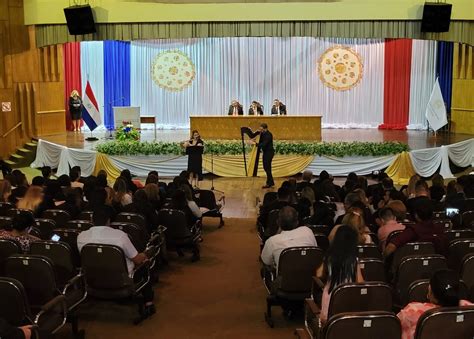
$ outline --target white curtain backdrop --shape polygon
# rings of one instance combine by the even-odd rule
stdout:
[[[103,41],[92,41],[90,42],[81,42],[80,48],[81,56],[81,74],[82,92],[84,96],[87,81],[89,80],[90,84],[95,96],[101,114],[102,122],[104,122],[104,64]],[[103,124],[97,128],[106,130]],[[83,127],[88,130],[87,125]]]
[[[353,171],[359,175],[366,175],[371,173],[376,170],[381,170],[389,166],[393,162],[396,157],[394,154],[389,156],[375,157],[376,158],[368,157],[362,157],[354,156],[341,158],[324,156],[316,156],[306,169],[309,170],[318,175],[321,171],[325,170],[332,175],[337,176],[346,176]]]
[[[46,166],[50,166],[52,168],[58,168],[61,156],[61,152],[68,147],[53,143],[40,139],[38,142],[37,151],[35,160],[29,165],[33,168],[38,168]]]
[[[323,115],[323,127],[376,127],[383,121],[384,44],[383,40],[351,39],[318,39],[310,37],[294,37],[290,38],[213,38],[199,39],[131,41],[131,106],[141,106],[141,115],[157,115],[159,126],[167,128],[182,128],[189,127],[189,115],[225,115],[231,100],[236,99],[242,103],[246,114],[251,100],[257,100],[263,104],[265,114],[269,114],[273,98],[279,98],[287,105],[288,115]],[[326,49],[339,44],[348,46],[360,54],[364,68],[362,80],[357,87],[347,91],[336,91],[327,87],[320,81],[317,69],[317,61]],[[151,66],[156,56],[165,50],[179,50],[189,56],[196,68],[196,76],[191,86],[179,92],[169,92],[159,87],[152,80]]]
[[[426,109],[434,83],[436,79],[436,67],[437,45],[437,41],[417,40],[412,40],[412,47],[411,73],[410,90],[409,123],[406,129],[427,129],[427,124],[425,116]]]

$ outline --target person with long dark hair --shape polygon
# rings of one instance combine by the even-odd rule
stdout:
[[[187,170],[191,176],[192,184],[194,181],[194,186],[197,186],[198,182],[203,179],[202,174],[202,149],[204,146],[203,140],[202,140],[198,131],[193,129],[191,136],[191,140],[185,142],[184,146],[188,155],[188,166]],[[190,147],[196,147],[201,148],[201,150],[195,149],[192,152]]]
[[[357,259],[357,255],[358,233],[351,227],[347,225],[341,225],[337,230],[334,238],[327,252],[323,264],[317,269],[316,276],[320,279],[326,281],[323,291],[321,306],[320,320],[324,324],[327,320],[328,310],[331,294],[335,288],[342,284],[347,283],[364,281]]]

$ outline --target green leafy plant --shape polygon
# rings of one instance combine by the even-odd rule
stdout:
[[[140,136],[140,132],[128,121],[122,121],[122,126],[117,128],[115,136],[116,140],[123,141],[131,140],[135,141],[139,140]]]
[[[288,155],[313,155],[342,157],[349,156],[383,156],[387,155],[398,154],[404,151],[409,151],[408,145],[400,142],[326,142],[274,141],[275,154]],[[96,146],[96,151],[109,155],[182,155],[186,152],[179,142],[140,142],[136,140],[125,139],[125,140],[118,139],[116,140],[102,143]],[[242,145],[240,140],[210,140],[205,143],[204,153],[218,155],[242,155]],[[252,149],[252,145],[246,145],[245,149],[247,153]]]

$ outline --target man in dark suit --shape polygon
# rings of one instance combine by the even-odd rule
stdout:
[[[243,108],[241,104],[236,100],[233,100],[231,103],[230,107],[229,105],[228,115],[231,116],[243,115]]]
[[[277,99],[275,99],[271,110],[271,115],[287,115],[286,106],[282,102]]]
[[[274,182],[272,174],[272,160],[274,156],[273,137],[272,133],[268,130],[268,126],[266,123],[262,123],[259,128],[260,139],[258,145],[259,149],[261,150],[262,154],[263,167],[265,171],[267,176],[266,185],[261,188],[269,188],[274,186]]]
[[[263,107],[260,103],[256,101],[252,101],[252,102],[249,109],[248,114],[249,115],[263,115]]]

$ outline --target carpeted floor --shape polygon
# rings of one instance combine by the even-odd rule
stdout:
[[[258,256],[259,246],[255,229],[255,219],[226,219],[226,226],[217,230],[217,220],[205,219],[204,240],[201,249],[202,260],[191,264],[189,255],[179,259],[174,253],[170,253],[170,265],[162,270],[159,283],[155,285],[155,302],[158,312],[150,319],[137,326],[131,324],[135,308],[108,302],[89,302],[82,307],[80,313],[81,327],[86,330],[86,338],[94,339],[111,338],[158,338],[163,339],[184,338],[292,338],[295,327],[301,327],[302,320],[288,321],[283,318],[279,309],[274,307],[275,329],[270,329],[264,321],[266,291],[260,278]],[[60,336],[65,338],[70,335],[70,327],[66,326]]]

